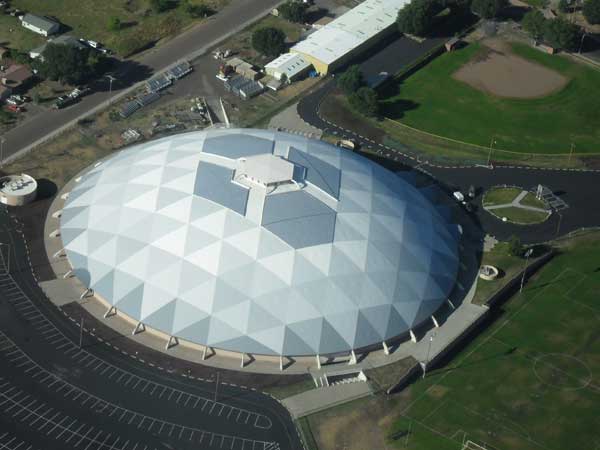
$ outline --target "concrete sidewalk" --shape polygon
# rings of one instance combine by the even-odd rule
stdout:
[[[369,384],[365,382],[354,382],[315,389],[286,398],[282,402],[289,411],[294,419],[308,415],[372,394],[372,390]]]

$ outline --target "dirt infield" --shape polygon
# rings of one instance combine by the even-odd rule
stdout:
[[[490,42],[482,53],[466,64],[454,73],[453,77],[477,89],[499,97],[512,98],[530,98],[543,97],[564,87],[569,80],[560,74],[552,70],[524,59],[511,53],[507,47],[496,42]]]

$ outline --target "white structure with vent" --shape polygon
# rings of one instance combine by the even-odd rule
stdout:
[[[10,206],[19,206],[27,204],[31,202],[35,199],[37,192],[37,183],[35,179],[30,176],[25,174],[19,175],[11,175],[0,178],[0,202]]]

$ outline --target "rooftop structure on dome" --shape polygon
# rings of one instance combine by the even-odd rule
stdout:
[[[176,337],[180,343],[257,355],[305,356],[338,354],[383,345],[401,337],[430,318],[448,298],[455,285],[459,264],[459,228],[449,221],[448,210],[432,202],[432,191],[416,188],[410,175],[397,175],[363,157],[319,141],[276,131],[223,129],[182,134],[137,145],[109,157],[77,177],[62,209],[60,235],[74,274],[108,307],[169,338]]]
[[[338,18],[319,29],[292,47],[290,52],[302,54],[314,67],[320,74],[325,74],[342,66],[354,57],[376,43],[394,28],[398,11],[411,0],[366,0]]]
[[[35,179],[30,176],[25,174],[13,175],[5,176],[0,178],[0,202],[12,206],[19,206],[27,204],[31,202],[35,199],[37,192],[37,183]]]

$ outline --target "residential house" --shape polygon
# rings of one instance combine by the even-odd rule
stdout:
[[[28,13],[20,18],[22,26],[28,29],[44,36],[49,36],[55,34],[59,31],[60,27],[60,23],[52,19]]]

